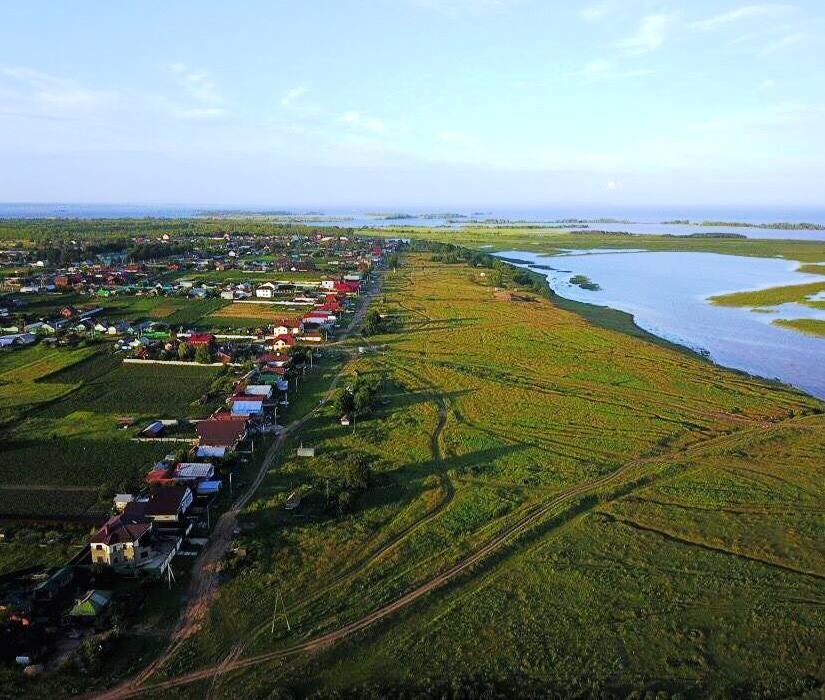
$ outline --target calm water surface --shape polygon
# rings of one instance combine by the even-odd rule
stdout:
[[[767,378],[775,378],[825,399],[825,339],[772,325],[776,318],[812,318],[825,320],[825,311],[798,304],[786,304],[764,311],[717,306],[709,303],[706,298],[717,294],[822,280],[821,276],[798,273],[796,261],[730,256],[707,253],[645,252],[590,252],[553,256],[510,250],[499,255],[524,261],[547,278],[554,291],[566,298],[622,310],[631,314],[639,326],[661,337],[707,353],[716,363]],[[598,291],[587,291],[569,283],[570,277],[577,274],[585,275],[602,288]]]

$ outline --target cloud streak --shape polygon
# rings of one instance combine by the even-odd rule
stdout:
[[[642,20],[635,33],[619,42],[618,47],[632,55],[639,55],[651,52],[661,47],[665,42],[666,35],[672,20],[670,15],[662,13],[645,16]]]
[[[757,17],[761,17],[779,14],[793,10],[792,6],[783,4],[761,3],[742,6],[732,10],[712,16],[706,19],[694,22],[689,25],[692,28],[704,31],[710,31],[744,20]]]

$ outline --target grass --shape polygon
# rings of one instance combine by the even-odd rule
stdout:
[[[793,329],[810,335],[819,336],[825,336],[825,320],[809,319],[775,319],[772,324],[782,327]]]
[[[265,695],[278,686],[304,693],[346,691],[365,684],[414,689],[434,679],[475,680],[511,689],[535,685],[563,694],[663,690],[698,695],[794,695],[824,682],[819,655],[823,638],[822,490],[825,423],[822,404],[795,391],[732,372],[631,331],[626,318],[610,313],[587,319],[549,300],[507,302],[475,282],[465,266],[432,263],[426,255],[411,255],[407,267],[387,276],[380,310],[394,319],[396,332],[370,340],[385,350],[352,359],[346,369],[386,377],[375,414],[344,429],[332,405],[319,410],[285,449],[241,517],[248,527],[238,538],[254,555],[223,582],[206,625],[183,644],[161,678],[221,660],[241,638],[246,656],[296,642],[358,618],[425,581],[561,491],[623,467],[619,482],[548,516],[528,533],[457,579],[388,619],[325,651],[252,666],[215,679],[212,696]],[[340,461],[355,450],[371,459],[373,479],[351,515],[343,517],[326,505],[327,485],[340,477]],[[270,622],[279,586],[287,601],[292,632],[278,619],[272,634]],[[306,495],[298,511],[285,511],[284,498],[296,488]],[[300,442],[317,448],[315,459],[298,458],[294,450]],[[203,695],[202,685],[177,691],[183,698]]]
[[[140,427],[151,419],[207,415],[215,406],[215,400],[202,404],[198,401],[222,375],[222,368],[193,366],[125,365],[103,345],[71,350],[37,345],[0,358],[0,392],[9,394],[3,413],[7,419],[0,447],[0,479],[7,490],[0,490],[0,513],[21,515],[50,514],[76,515],[107,508],[113,492],[135,488],[152,463],[170,451],[168,443],[137,443],[130,439],[135,432],[118,428],[118,417],[133,416]]]
[[[413,227],[397,227],[369,230],[371,236],[400,237],[443,242],[474,248],[483,248],[490,251],[518,250],[549,254],[568,249],[642,249],[654,251],[713,252],[722,254],[761,257],[781,257],[806,263],[822,263],[825,259],[825,241],[795,240],[700,238],[677,236],[635,235],[616,233],[601,233],[582,231],[572,232],[561,229],[515,226],[467,226],[456,229]]]
[[[711,297],[710,302],[726,306],[751,307],[766,307],[789,303],[799,303],[817,307],[821,302],[809,300],[811,297],[825,291],[825,281],[794,285],[790,285],[758,290],[738,292],[724,295]],[[824,301],[821,308],[825,308]]]

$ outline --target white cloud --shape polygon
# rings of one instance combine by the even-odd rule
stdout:
[[[791,6],[782,4],[762,3],[742,6],[732,10],[712,16],[704,20],[691,23],[690,27],[704,31],[713,30],[738,21],[750,18],[777,14],[791,10]]]
[[[215,83],[207,71],[197,70],[190,69],[185,63],[174,63],[169,66],[170,71],[176,76],[181,86],[188,95],[200,102],[205,103],[219,103],[221,99]]]
[[[618,191],[622,189],[622,183],[612,180],[607,182],[606,187],[607,191]]]
[[[117,102],[119,95],[115,92],[89,89],[72,80],[48,74],[37,70],[19,66],[0,66],[0,74],[27,88],[29,92],[22,97],[30,103],[34,102],[50,115],[65,115],[75,113],[94,113],[104,108],[113,106]]]
[[[770,43],[763,49],[762,54],[768,54],[773,53],[789,47],[797,45],[807,40],[808,34],[804,32],[796,32],[784,36]]]
[[[581,9],[578,16],[584,21],[589,22],[597,22],[602,20],[608,15],[608,8],[605,3],[589,6]]]
[[[341,120],[349,126],[365,131],[376,134],[381,134],[385,132],[385,127],[384,123],[381,119],[355,111],[348,111],[342,115]]]
[[[281,106],[287,108],[291,107],[294,103],[309,92],[309,88],[305,85],[301,85],[290,89],[285,92],[280,101]]]
[[[619,42],[618,46],[631,54],[638,55],[653,51],[661,47],[664,43],[667,30],[671,22],[671,16],[666,14],[656,14],[645,16],[634,34]]]
[[[217,107],[196,107],[194,108],[174,108],[173,115],[181,119],[199,121],[212,120],[222,118],[228,114],[225,109]]]

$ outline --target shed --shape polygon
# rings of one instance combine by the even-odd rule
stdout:
[[[297,448],[297,457],[315,457],[315,447],[305,447],[302,445]]]
[[[197,495],[210,495],[215,494],[221,489],[221,481],[217,480],[207,480],[199,483],[197,487]]]
[[[261,396],[265,398],[271,397],[272,393],[272,386],[268,384],[250,384],[245,387],[244,392],[246,395],[257,396]]]
[[[83,618],[95,618],[107,608],[111,601],[111,592],[100,590],[89,590],[83,598],[79,599],[69,613],[70,617]]]

